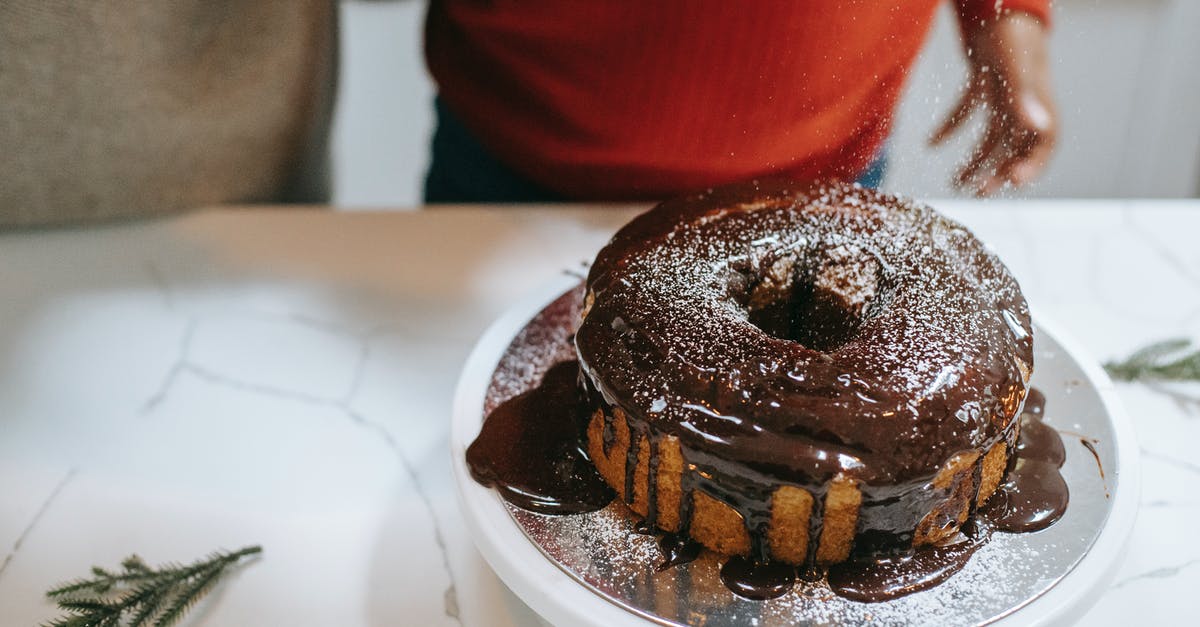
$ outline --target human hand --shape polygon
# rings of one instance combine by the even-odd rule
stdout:
[[[1058,126],[1056,109],[1051,92],[1046,29],[1037,18],[1022,12],[1011,12],[982,24],[964,25],[964,45],[971,68],[969,82],[957,105],[930,139],[931,145],[939,145],[956,132],[977,108],[984,109],[988,118],[983,138],[965,166],[956,174],[955,183],[982,196],[990,195],[1006,184],[1021,186],[1031,182],[1043,171],[1053,151]]]

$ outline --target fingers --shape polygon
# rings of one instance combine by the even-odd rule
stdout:
[[[978,155],[960,174],[958,181],[960,185],[973,187],[977,195],[991,195],[1007,184],[1018,187],[1031,183],[1045,168],[1053,152],[1056,139],[1056,121],[1052,106],[1043,98],[1031,93],[1025,93],[1008,101],[1014,104],[1010,109],[993,115],[989,123],[989,134],[998,133],[1001,139],[996,145],[989,146],[987,137],[981,146],[981,150],[990,149],[989,155],[981,162]],[[980,173],[989,170],[990,174],[980,177]]]
[[[1001,163],[995,175],[990,177],[984,184],[985,193],[991,194],[1007,183],[1019,187],[1032,182],[1044,169],[1053,151],[1054,143],[1053,136],[1045,132],[1026,130],[1021,141],[1011,149]]]
[[[1014,186],[1022,186],[1032,182],[1042,173],[1051,157],[1054,147],[1052,142],[1043,141],[1038,143],[1028,156],[1014,162],[1007,178]]]
[[[982,87],[977,91],[979,100],[974,106],[984,106],[989,112],[985,134],[977,149],[956,176],[956,183],[981,195],[991,195],[1006,185],[1019,186],[1030,183],[1044,170],[1051,157],[1056,139],[1058,121],[1051,88],[1045,29],[1034,19],[1028,19],[1017,12],[989,24],[973,34],[971,45],[976,54],[971,58],[977,65],[975,78]],[[954,130],[962,120],[947,121],[935,136],[935,140],[944,139],[944,130]]]
[[[1053,151],[1053,142],[1050,138],[1031,131],[1020,133],[1021,138],[1002,142],[994,148],[983,164],[969,173],[965,167],[956,181],[960,186],[972,189],[978,196],[986,196],[994,194],[1006,184],[1018,187],[1031,183],[1044,169]]]
[[[940,145],[956,132],[982,100],[982,92],[979,80],[971,80],[968,87],[963,93],[955,107],[929,139],[929,145],[934,146]]]
[[[961,168],[955,178],[955,183],[960,187],[980,187],[983,182],[977,180],[979,174],[988,165],[994,161],[996,153],[1003,147],[1006,135],[1005,121],[1003,113],[992,111],[990,115],[984,137],[966,165]]]

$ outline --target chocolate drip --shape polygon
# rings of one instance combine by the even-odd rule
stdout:
[[[672,567],[681,565],[695,560],[704,548],[685,534],[679,533],[666,533],[659,538],[658,545],[665,560],[656,566],[656,571],[660,572]]]
[[[808,532],[805,568],[806,572],[813,570],[816,564],[816,558],[824,525],[824,495],[813,494],[812,508],[808,522]]]
[[[1029,532],[1044,529],[1059,519],[1065,512],[1069,499],[1069,490],[1059,471],[1065,460],[1066,453],[1059,432],[1042,421],[1045,399],[1040,391],[1031,390],[1022,413],[1018,441],[1004,481],[982,509],[981,514],[993,522],[1000,531]]]
[[[795,567],[780,563],[759,563],[741,556],[734,556],[729,558],[720,570],[721,581],[735,594],[753,600],[765,600],[782,596],[791,590],[795,581]]]
[[[580,425],[588,416],[590,407],[582,401],[577,385],[578,363],[566,361],[551,368],[537,387],[520,394],[498,406],[485,419],[480,434],[466,451],[467,462],[473,478],[483,485],[494,487],[504,499],[522,508],[542,513],[564,514],[588,512],[602,508],[613,499],[614,493],[599,475],[580,445]]]
[[[964,568],[972,556],[990,537],[992,529],[1013,532],[1029,532],[1044,529],[1058,520],[1065,511],[1068,500],[1068,489],[1058,469],[1065,459],[1065,450],[1058,432],[1042,422],[1045,399],[1040,391],[1031,388],[1022,413],[1019,434],[1005,480],[985,505],[972,513],[972,518],[962,528],[962,538],[954,544],[922,547],[899,554],[882,554],[873,559],[863,556],[864,542],[859,542],[860,557],[828,567],[827,580],[832,591],[841,596],[861,602],[881,602],[927,589],[946,580]],[[977,464],[970,479],[976,491],[981,480],[982,464]]]
[[[614,419],[609,412],[603,412],[602,425],[602,449],[606,457],[611,455],[611,450],[616,440],[616,435],[614,423]]]
[[[1093,438],[1081,437],[1079,439],[1082,446],[1087,449],[1094,459],[1099,473],[1100,478],[1104,485],[1105,497],[1106,499],[1110,498],[1110,494],[1106,479],[1104,468],[1098,451],[1095,445],[1099,441]]]
[[[692,467],[692,476],[684,500],[690,502],[698,491],[728,506],[738,514],[749,537],[751,560],[765,563],[770,557],[770,549],[767,538],[771,517],[771,498],[775,486],[765,477],[734,468],[725,461],[705,452],[682,446],[685,468]],[[684,531],[690,528],[692,511],[688,511],[687,526],[681,526]],[[685,520],[681,515],[681,525]]]
[[[1079,439],[1082,446],[1089,451],[1096,463],[1101,480],[1105,479],[1105,472],[1098,452],[1092,439],[1081,437]]]
[[[657,500],[658,490],[658,468],[660,460],[658,438],[647,437],[649,452],[647,466],[648,470],[647,481],[647,512],[645,520],[649,526],[656,526],[658,518],[658,504]]]
[[[965,526],[963,537],[956,543],[943,546],[925,547],[904,555],[872,560],[856,560],[833,565],[828,570],[828,585],[835,594],[852,600],[869,603],[885,601],[930,588],[946,580],[964,568],[973,555],[990,537],[990,531],[975,525]]]
[[[690,530],[693,516],[695,491],[699,480],[695,467],[685,461],[680,478],[680,490],[681,494],[678,513],[680,533],[686,533]]]
[[[1028,532],[1041,530],[1056,522],[1065,512],[1069,496],[1067,485],[1054,464],[1037,460],[1019,459],[1009,472],[1005,481],[987,503],[981,513],[995,524],[999,530],[1014,532]]]
[[[1057,468],[1061,468],[1066,458],[1066,451],[1060,435],[1054,428],[1035,418],[1030,414],[1023,414],[1021,421],[1021,429],[1016,448],[1017,458],[1037,460],[1052,464]]]
[[[635,522],[633,526],[633,531],[640,535],[644,535],[657,536],[661,531],[655,526],[651,524],[646,519],[642,519]]]
[[[968,518],[973,518],[978,508],[979,497],[982,486],[983,468],[982,458],[985,456],[981,455],[979,461],[974,465],[971,477],[971,490],[970,494]]]
[[[634,492],[637,464],[641,441],[645,434],[646,427],[642,424],[636,424],[631,421],[626,421],[629,434],[629,445],[625,452],[624,493],[624,500],[626,504],[632,504],[636,498]]]

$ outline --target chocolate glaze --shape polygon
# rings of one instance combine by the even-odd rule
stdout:
[[[1066,452],[1061,437],[1055,429],[1038,420],[1028,420],[1028,414],[1022,416],[1020,435],[1016,450],[1018,456],[1027,459],[1034,459],[1052,464],[1057,468],[1061,468],[1066,459]]]
[[[764,600],[778,597],[792,590],[796,577],[796,570],[794,566],[781,563],[759,563],[741,556],[733,556],[728,558],[720,571],[720,579],[731,591],[743,597],[755,600]]]
[[[551,368],[538,386],[502,403],[486,417],[479,435],[466,451],[467,462],[473,478],[483,485],[494,487],[504,499],[522,508],[541,513],[564,514],[596,511],[612,501],[614,492],[599,475],[580,445],[580,426],[590,411],[590,405],[583,400],[578,384],[579,366],[573,362],[564,362]]]
[[[1020,435],[1016,447],[1017,456],[1024,459],[1037,460],[1053,464],[1061,469],[1066,457],[1066,452],[1060,435],[1055,429],[1043,422],[1045,399],[1043,393],[1036,389],[1031,389],[1023,407],[1020,422]]]
[[[703,549],[701,545],[685,535],[674,533],[666,533],[659,538],[658,545],[663,555],[664,560],[656,566],[656,570],[660,572],[669,568],[693,561],[699,556]]]
[[[572,369],[571,331],[575,326],[583,293],[580,288],[568,292],[548,306],[517,335],[496,370],[484,407],[490,411],[485,424],[522,407],[529,415],[511,421],[534,433],[515,438],[536,440],[545,430],[541,422],[566,424],[552,407],[570,407],[579,398],[578,389],[566,384]],[[991,525],[984,519],[978,529],[969,524],[963,527],[966,538],[950,546],[898,549],[890,542],[873,542],[872,534],[860,532],[852,561],[828,569],[829,585],[836,593],[863,601],[885,600],[920,590],[945,580],[966,565],[972,553],[988,539]],[[519,466],[506,459],[497,464],[493,460],[486,465],[525,469],[535,475],[556,456],[555,450],[581,451],[581,433],[578,428],[561,432],[562,437],[575,437],[574,444],[552,445],[544,448],[539,444],[499,445],[510,437],[506,429],[485,429],[471,448],[488,449],[498,457],[543,458],[540,462]],[[721,575],[734,592],[755,599],[786,593],[790,586],[788,573],[797,574],[792,566],[778,564],[765,568],[748,559],[738,558]],[[1030,424],[1040,424],[1045,399],[1038,390],[1031,390],[1023,405],[1021,441],[1017,443],[1018,456],[1042,455],[1042,465],[1057,467],[1044,459],[1053,455],[1038,452],[1057,450],[1053,443],[1034,441],[1039,438],[1059,437],[1054,430],[1026,429]],[[635,524],[635,532],[657,535],[664,560],[655,566],[659,571],[693,561],[703,549],[684,534],[660,532],[648,519]],[[684,492],[700,489],[713,496],[747,494],[749,486],[724,491],[718,486],[703,484],[701,473],[685,473],[682,478]],[[821,580],[823,570],[803,567],[799,573],[811,580]],[[548,475],[554,480],[569,484],[575,481],[570,472]],[[564,485],[546,491],[569,494],[573,487]],[[604,498],[588,499],[591,507],[612,498],[611,491]],[[544,407],[528,402],[512,403],[517,398],[536,398]],[[819,516],[810,533],[810,538],[819,535]],[[516,477],[515,482],[518,486],[538,479]],[[680,520],[690,521],[690,508],[684,508]],[[981,518],[993,506],[990,502],[980,514]],[[972,477],[973,484],[979,484],[978,471]],[[514,504],[525,507],[519,499]]]
[[[921,518],[946,496],[926,487],[941,465],[956,452],[982,450],[1015,437],[1017,408],[1026,392],[1025,375],[1033,366],[1029,310],[1012,275],[966,229],[926,208],[880,193],[849,186],[802,188],[782,181],[729,187],[659,205],[622,228],[599,254],[587,279],[589,306],[576,335],[576,347],[587,382],[599,393],[607,416],[618,407],[628,416],[633,444],[628,452],[625,497],[630,498],[639,442],[648,438],[651,468],[657,465],[657,442],[668,435],[678,439],[686,467],[680,519],[690,521],[691,492],[698,489],[735,509],[746,523],[754,560],[770,557],[763,533],[770,518],[770,495],[781,485],[801,486],[816,497],[808,562],[814,559],[822,525],[821,506],[830,481],[839,474],[856,480],[863,495],[859,524],[882,543],[905,545]]]
[[[1018,459],[1016,464],[1009,471],[1004,481],[982,510],[981,514],[994,523],[999,530],[1015,532],[1029,532],[1044,529],[1058,520],[1065,512],[1068,501],[1068,487],[1054,464],[1036,460]]]
[[[880,600],[923,589],[953,575],[987,537],[979,532],[954,545],[911,549],[913,529],[947,491],[930,489],[935,472],[956,452],[988,450],[1002,440],[1012,451],[1008,479],[979,515],[994,516],[1000,529],[1029,530],[1049,525],[1062,514],[1067,494],[1058,471],[1065,454],[1057,433],[1040,422],[1044,399],[1024,383],[1032,364],[1032,336],[1027,306],[1008,271],[964,229],[925,208],[874,192],[847,187],[804,189],[773,183],[726,189],[662,205],[623,228],[596,260],[586,284],[587,311],[581,312],[584,289],[573,290],[550,305],[520,333],[504,356],[488,393],[484,430],[468,452],[473,474],[520,507],[559,514],[598,508],[611,498],[580,446],[585,418],[597,407],[603,411],[602,445],[607,455],[616,441],[612,409],[621,408],[630,418],[625,477],[633,478],[640,444],[647,442],[650,476],[656,475],[662,438],[677,437],[685,462],[679,516],[682,532],[660,537],[664,568],[693,560],[699,546],[686,540],[697,490],[727,504],[740,514],[752,542],[749,556],[729,558],[720,575],[733,592],[754,599],[785,594],[796,577],[796,567],[772,562],[766,540],[772,493],[782,484],[802,487],[814,496],[805,573],[813,574],[829,481],[840,475],[855,479],[863,495],[853,565],[837,566],[830,574],[833,589],[864,600]],[[656,481],[651,481],[642,532],[653,532],[658,519]],[[949,490],[978,489],[982,471],[979,463]],[[580,387],[570,384],[579,369]],[[577,355],[581,364],[561,363]]]
[[[1069,499],[1069,490],[1059,471],[1065,460],[1065,450],[1061,437],[1057,431],[1042,421],[1045,398],[1039,390],[1031,390],[1022,412],[1020,434],[1016,449],[1017,454],[1010,462],[1005,479],[980,512],[1000,530],[1015,532],[1029,532],[1044,529],[1058,520],[1065,512]]]
[[[862,557],[830,566],[827,573],[829,587],[838,595],[864,602],[880,602],[926,589],[944,581],[965,567],[972,555],[990,538],[992,529],[1011,532],[1029,532],[1044,529],[1058,520],[1065,511],[1069,495],[1067,487],[1059,471],[1065,460],[1065,449],[1058,431],[1043,423],[1045,397],[1038,389],[1030,389],[1022,410],[1019,435],[1005,480],[989,500],[963,528],[960,540],[950,545],[921,547],[895,556]],[[978,471],[972,480],[979,485]]]
[[[827,577],[828,586],[836,594],[860,602],[881,602],[927,589],[948,579],[963,568],[974,554],[991,537],[989,528],[974,524],[964,525],[964,533],[958,541],[949,545],[924,547],[906,554],[878,559],[854,560],[829,566]]]

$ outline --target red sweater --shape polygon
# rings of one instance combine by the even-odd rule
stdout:
[[[785,175],[801,179],[854,177],[870,162],[888,133],[900,89],[929,29],[938,0],[794,0],[745,2],[729,0],[617,0],[566,2],[559,0],[431,0],[426,27],[426,56],[444,102],[495,156],[526,177],[569,198],[607,200],[655,199],[713,185],[768,175]],[[1046,21],[1050,0],[954,0],[965,25],[992,18],[1001,10],[1026,10]]]

